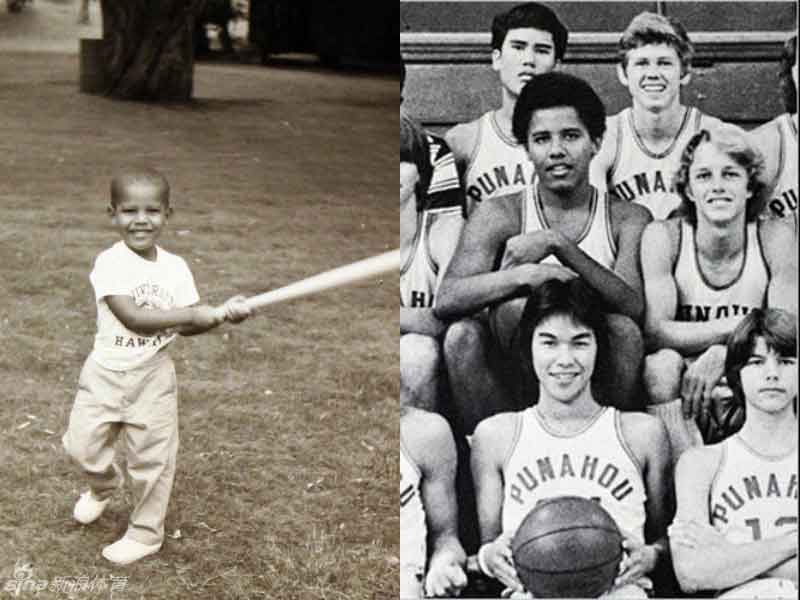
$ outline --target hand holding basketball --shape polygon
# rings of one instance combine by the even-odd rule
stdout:
[[[623,534],[622,546],[625,552],[620,563],[619,574],[615,580],[614,585],[617,587],[628,584],[635,583],[655,568],[658,557],[658,553],[655,546],[645,544],[637,539],[630,533],[624,530],[620,532]]]
[[[482,546],[479,552],[481,559],[481,566],[488,576],[495,578],[511,590],[521,592],[525,589],[518,576],[514,563],[510,544],[511,540],[511,536],[506,534],[501,534],[497,539]]]
[[[426,595],[432,597],[450,597],[457,596],[462,589],[467,585],[467,577],[461,565],[455,556],[448,552],[437,555],[431,560],[425,582],[425,587]]]

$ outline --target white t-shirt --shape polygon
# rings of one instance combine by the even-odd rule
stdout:
[[[120,241],[97,256],[90,277],[97,304],[97,332],[91,357],[102,366],[112,370],[127,370],[142,365],[173,340],[177,334],[170,332],[162,332],[148,336],[136,333],[128,329],[117,319],[108,306],[105,297],[112,295],[124,295],[133,297],[136,305],[151,309],[169,309],[189,306],[199,301],[199,296],[189,267],[183,259],[158,247],[156,261],[145,260]]]

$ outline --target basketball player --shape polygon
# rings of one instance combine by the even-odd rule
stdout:
[[[618,79],[631,95],[632,106],[609,118],[603,144],[592,166],[592,183],[602,190],[604,185],[622,199],[640,204],[648,208],[655,219],[666,219],[680,203],[680,198],[671,187],[670,182],[682,150],[691,136],[702,128],[706,128],[720,121],[702,113],[699,109],[681,104],[680,89],[690,81],[693,47],[683,26],[677,20],[649,12],[643,12],[632,20],[619,40],[620,63],[617,67]]]
[[[741,412],[736,410],[731,394],[722,388],[727,338],[749,310],[765,307],[783,308],[797,315],[797,259],[794,227],[782,219],[757,219],[765,204],[761,157],[744,131],[733,125],[723,124],[711,130],[702,130],[691,138],[681,157],[680,168],[675,177],[675,187],[682,200],[681,212],[686,216],[650,223],[643,234],[641,258],[647,307],[645,332],[650,354],[645,358],[644,379],[649,401],[649,411],[662,417],[670,434],[675,460],[690,445],[720,441],[741,426]]]
[[[400,434],[400,558],[401,562],[400,595],[401,599],[429,596],[456,596],[467,582],[464,570],[466,556],[457,536],[457,506],[455,494],[456,450],[449,426],[442,416],[408,407],[401,407]],[[430,559],[427,561],[427,548],[430,548]]]
[[[525,87],[514,109],[514,134],[529,154],[538,174],[536,183],[520,191],[479,204],[467,223],[441,286],[435,313],[443,319],[463,319],[451,325],[445,335],[444,350],[456,407],[462,415],[468,434],[481,418],[516,407],[504,381],[487,365],[486,353],[499,354],[509,363],[517,348],[516,332],[524,302],[522,297],[550,278],[565,280],[580,276],[596,291],[608,315],[615,351],[610,366],[618,393],[613,400],[618,407],[634,407],[634,391],[643,354],[641,335],[636,322],[642,318],[643,300],[638,256],[641,233],[651,216],[641,207],[598,192],[589,182],[589,164],[601,142],[605,124],[604,106],[594,91],[584,80],[557,71],[535,77]],[[488,319],[485,313],[470,317],[489,306]],[[506,378],[519,379],[520,373],[513,372]]]
[[[798,513],[797,490],[798,430],[794,404],[797,399],[797,358],[796,316],[784,311],[753,309],[730,336],[725,366],[729,382],[737,402],[745,406],[746,419],[740,431],[718,444],[688,449],[679,460],[676,473],[677,513],[669,532],[676,574],[683,590],[689,593],[708,590],[728,590],[721,598],[797,598],[798,563],[797,532]]]
[[[442,371],[441,338],[446,325],[433,315],[434,295],[460,234],[463,223],[463,200],[452,154],[443,140],[427,133],[401,109],[400,144],[400,219],[402,263],[400,277],[400,326],[401,404],[408,404],[427,410],[437,410]]]
[[[797,102],[797,36],[793,35],[784,45],[781,60],[780,82],[783,93],[786,113],[782,114],[751,132],[754,146],[761,150],[765,158],[765,170],[764,177],[769,185],[769,194],[765,213],[781,218],[788,218],[797,223],[798,181],[798,125]]]
[[[501,94],[501,106],[470,122],[458,125],[446,133],[446,140],[454,152],[466,197],[468,215],[474,210],[476,204],[491,197],[504,194],[531,184],[533,180],[533,167],[522,144],[513,137],[512,120],[514,106],[523,86],[535,75],[552,71],[563,58],[569,32],[550,8],[534,2],[517,5],[505,13],[496,14],[492,23],[492,69],[498,74]]]
[[[539,500],[566,494],[596,499],[616,521],[624,537],[623,546],[626,552],[616,584],[623,597],[646,597],[642,588],[650,585],[646,577],[666,554],[666,527],[672,513],[671,462],[669,442],[663,424],[656,418],[637,412],[621,412],[609,405],[609,399],[595,397],[592,387],[598,372],[595,366],[610,354],[606,320],[597,308],[602,300],[578,278],[565,281],[549,280],[537,288],[527,303],[520,324],[523,366],[534,370],[539,382],[539,403],[519,412],[500,413],[479,423],[472,440],[472,468],[475,481],[481,538],[478,560],[482,570],[516,592],[523,589],[512,561],[509,542],[522,520]]]

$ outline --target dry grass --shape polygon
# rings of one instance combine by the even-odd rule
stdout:
[[[88,276],[94,255],[115,241],[103,208],[110,176],[130,163],[157,165],[172,182],[175,213],[161,244],[188,259],[203,298],[218,302],[237,292],[252,294],[398,246],[398,229],[394,192],[398,84],[388,77],[228,66],[198,66],[196,73],[196,104],[180,107],[121,103],[77,93],[77,56],[7,54],[0,57],[0,121],[2,152],[0,251],[4,284],[0,290],[0,376],[5,387],[0,412],[0,588],[13,577],[15,564],[32,564],[32,579],[128,576],[126,588],[114,598],[397,598],[398,513],[396,508],[398,363],[396,282],[375,281],[276,307],[237,327],[227,325],[205,336],[177,340],[171,351],[178,370],[182,443],[175,486],[166,523],[170,535],[160,553],[126,569],[113,568],[100,557],[100,549],[123,533],[133,500],[127,491],[117,497],[98,523],[83,528],[69,518],[82,483],[59,447],[81,366],[91,346],[95,319]],[[22,598],[109,597],[109,592],[28,592]]]

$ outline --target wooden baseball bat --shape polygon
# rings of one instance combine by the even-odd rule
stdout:
[[[244,301],[252,311],[280,302],[307,296],[330,289],[340,287],[396,270],[400,269],[400,250],[396,249],[382,254],[365,259],[340,267],[329,270],[285,286],[248,298]],[[221,316],[225,315],[225,306],[221,305],[217,310]]]

